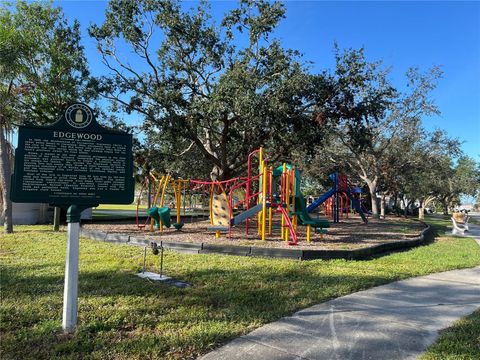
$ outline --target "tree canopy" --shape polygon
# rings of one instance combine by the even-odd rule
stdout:
[[[419,216],[423,216],[423,208],[434,201],[443,203],[446,208],[459,200],[461,194],[473,194],[479,189],[478,176],[475,171],[475,161],[462,154],[459,140],[451,138],[442,130],[426,131],[422,124],[422,118],[440,113],[431,94],[442,75],[440,68],[434,67],[425,72],[413,67],[406,72],[406,90],[399,90],[389,79],[391,68],[383,66],[381,61],[367,61],[363,49],[350,49],[342,51],[336,46],[336,64],[335,71],[330,79],[329,95],[324,103],[319,103],[319,117],[330,119],[330,130],[323,145],[318,147],[312,157],[305,158],[303,153],[297,153],[297,159],[306,169],[305,175],[319,184],[318,178],[321,173],[325,180],[329,173],[336,171],[348,174],[354,182],[367,185],[370,194],[373,215],[380,214],[377,202],[381,198],[382,210],[386,197],[404,200],[405,213],[415,202],[420,209]]]
[[[11,130],[13,125],[28,122],[40,125],[53,122],[66,105],[75,101],[88,101],[96,96],[89,86],[89,75],[87,63],[81,43],[80,24],[76,21],[71,24],[66,20],[60,8],[54,7],[47,3],[28,3],[24,1],[17,1],[14,8],[3,2],[0,11],[0,155],[0,180],[2,187],[2,196],[3,210],[7,232],[12,232],[11,215],[11,203],[8,197],[10,184],[11,158],[8,154],[7,132]]]
[[[261,146],[266,146],[278,157],[285,156],[296,146],[318,140],[322,128],[310,126],[315,108],[325,89],[323,76],[310,74],[297,51],[283,48],[278,40],[272,38],[272,32],[285,15],[284,5],[278,2],[242,0],[238,7],[226,14],[219,25],[210,18],[208,5],[202,1],[196,9],[185,10],[179,2],[146,0],[133,1],[111,0],[104,23],[90,27],[90,34],[97,40],[100,53],[111,74],[97,79],[97,90],[105,97],[114,101],[121,111],[142,113],[145,120],[142,128],[148,138],[150,151],[170,149],[171,153],[181,153],[186,156],[201,155],[212,168],[211,177],[224,178],[244,172],[248,153]],[[140,68],[131,66],[128,60],[119,54],[119,43],[126,44],[143,64]]]
[[[64,17],[60,8],[43,3],[29,3],[19,0],[13,10],[6,6],[0,9],[0,40],[1,110],[7,121],[10,116],[17,124],[26,121],[42,124],[56,120],[59,112],[64,109],[67,104],[73,101],[87,101],[95,95],[89,88],[89,73],[83,47],[81,43],[80,25],[76,20],[70,25]]]

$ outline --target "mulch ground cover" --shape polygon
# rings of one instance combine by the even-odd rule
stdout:
[[[356,249],[386,243],[400,241],[417,237],[426,225],[416,220],[393,216],[388,217],[384,220],[370,218],[368,225],[364,224],[358,216],[350,215],[348,219],[342,218],[340,223],[331,223],[326,235],[315,234],[312,230],[310,243],[306,241],[306,226],[298,226],[298,249]],[[291,248],[291,246],[280,238],[280,219],[274,218],[272,235],[268,236],[266,241],[261,241],[256,231],[257,225],[255,221],[249,221],[249,235],[246,234],[245,224],[233,227],[230,236],[224,234],[219,238],[215,238],[214,232],[207,230],[210,225],[208,219],[186,218],[181,220],[186,223],[180,232],[172,228],[164,228],[163,232],[156,230],[150,233],[149,226],[139,228],[134,220],[83,224],[84,228],[112,233],[128,234],[132,236],[151,240],[196,243],[205,243],[223,245],[253,246],[277,248]]]

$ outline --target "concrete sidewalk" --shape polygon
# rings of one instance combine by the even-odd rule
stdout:
[[[400,281],[359,292],[308,308],[251,332],[204,356],[201,360],[225,359],[272,360],[297,359],[414,359],[435,341],[439,330],[449,327],[456,320],[471,313],[480,307],[480,266],[472,269],[457,270]]]

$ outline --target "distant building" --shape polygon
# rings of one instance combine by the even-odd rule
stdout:
[[[459,205],[456,209],[460,211],[463,210],[468,211],[472,211],[474,208],[474,204],[461,204],[463,205]]]
[[[31,203],[12,203],[13,208],[12,210],[13,220],[13,224],[18,225],[29,225],[38,224],[53,223],[53,208],[47,204]],[[92,209],[90,208],[83,211],[82,210],[81,217],[82,220],[88,220],[92,219]]]

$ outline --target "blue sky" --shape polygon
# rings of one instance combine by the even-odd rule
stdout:
[[[403,75],[410,66],[418,66],[424,70],[434,65],[441,65],[444,75],[433,95],[441,112],[440,116],[423,119],[427,129],[443,128],[451,135],[464,141],[463,151],[480,161],[480,2],[439,2],[435,1],[421,2],[394,1],[362,2],[286,1],[287,15],[275,33],[285,47],[296,49],[304,53],[304,59],[314,62],[313,71],[332,69],[334,65],[333,42],[337,42],[341,48],[355,48],[364,47],[369,60],[383,59],[386,65],[392,66],[392,78],[396,86],[403,88],[405,82]],[[86,33],[86,28],[89,24],[102,22],[107,1],[57,1],[54,5],[60,5],[68,18],[76,18],[81,22],[84,33],[82,37],[92,71],[96,76],[107,71],[101,63],[93,41]],[[225,11],[235,6],[233,1],[213,1],[212,6],[212,16],[219,20]],[[186,2],[193,6],[195,2]]]

